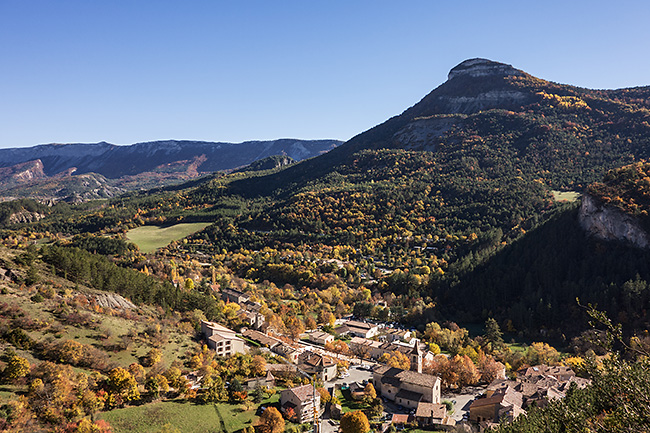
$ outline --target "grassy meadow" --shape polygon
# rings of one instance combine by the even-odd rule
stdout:
[[[561,191],[553,190],[552,192],[554,200],[557,201],[574,202],[580,199],[581,195],[581,193],[574,191]]]
[[[165,426],[169,432],[176,429],[184,433],[210,433],[215,432],[234,433],[250,425],[257,418],[254,414],[255,410],[243,410],[242,406],[225,403],[210,404],[202,405],[182,400],[165,401],[139,406],[117,409],[99,414],[98,418],[104,419],[112,426],[114,433],[156,433],[164,430]]]
[[[128,231],[127,236],[128,240],[132,242],[138,246],[142,252],[149,253],[167,245],[174,240],[178,240],[202,230],[211,223],[182,223],[167,227],[151,226],[142,226]]]

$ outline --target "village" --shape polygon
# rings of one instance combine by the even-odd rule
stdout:
[[[550,400],[563,398],[571,386],[585,387],[590,381],[577,376],[571,367],[540,365],[523,368],[508,377],[503,363],[492,382],[453,390],[445,390],[440,377],[423,372],[423,366],[441,354],[435,354],[409,330],[392,323],[364,320],[350,316],[336,320],[332,329],[315,329],[304,332],[296,339],[275,333],[265,322],[260,303],[252,302],[247,294],[233,289],[223,289],[221,295],[224,301],[237,303],[241,308],[238,312],[247,326],[236,332],[216,323],[201,321],[201,333],[208,347],[222,358],[256,349],[281,362],[266,364],[266,375],[247,379],[245,389],[277,389],[280,395],[278,408],[285,418],[298,424],[312,424],[315,431],[329,433],[340,432],[340,419],[345,412],[364,408],[377,432],[415,429],[441,431],[482,431],[503,421],[512,421],[533,405],[543,408]],[[408,368],[401,368],[388,361],[396,353],[408,361]],[[302,385],[283,387],[277,385],[286,377],[298,378]],[[339,350],[343,341],[349,350]],[[200,388],[200,377],[195,377],[196,386]],[[266,408],[259,407],[260,414]]]

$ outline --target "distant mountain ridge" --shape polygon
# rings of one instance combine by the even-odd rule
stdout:
[[[63,199],[75,201],[112,197],[128,190],[152,188],[179,182],[217,171],[230,171],[273,156],[299,161],[325,153],[343,143],[336,140],[313,140],[279,139],[270,141],[250,141],[239,143],[170,140],[138,143],[124,146],[103,142],[91,144],[47,144],[24,148],[0,149],[0,195],[7,197],[30,197],[42,199]]]
[[[336,140],[313,140],[279,139],[270,141],[250,141],[239,143],[173,140],[145,142],[122,146],[103,142],[91,144],[76,143],[72,144],[47,144],[24,148],[0,149],[0,167],[9,167],[30,161],[41,160],[45,174],[51,176],[76,167],[75,174],[94,172],[112,179],[154,170],[160,166],[181,161],[190,161],[195,158],[205,156],[205,160],[196,168],[200,172],[207,173],[222,170],[230,170],[247,165],[257,160],[274,155],[285,155],[295,160],[301,160],[322,154],[343,143]]]

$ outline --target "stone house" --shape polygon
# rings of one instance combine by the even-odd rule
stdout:
[[[385,351],[381,348],[385,343],[364,338],[360,337],[354,336],[348,345],[350,349],[353,353],[361,358],[369,359],[367,358],[378,359]]]
[[[240,305],[250,300],[250,296],[240,291],[234,289],[224,288],[221,291],[221,297],[224,302],[230,302],[240,304]]]
[[[440,403],[441,387],[441,381],[439,377],[419,372],[403,370],[398,368],[387,366],[382,366],[377,368],[373,372],[373,384],[378,394],[397,404],[414,409],[418,407],[419,402]]]
[[[388,328],[383,331],[383,336],[379,338],[381,338],[388,342],[405,341],[403,342],[411,343],[411,331],[402,329],[398,329]]]
[[[316,374],[321,381],[325,382],[330,381],[335,379],[337,375],[337,364],[332,358],[315,353],[307,350],[302,353],[298,356],[298,367],[302,370],[311,375]]]
[[[282,344],[282,341],[257,330],[247,329],[241,334],[245,337],[251,340],[256,342],[265,347],[267,347],[271,350],[277,346]]]
[[[245,347],[244,340],[236,336],[236,332],[214,322],[201,321],[201,330],[204,337],[207,341],[208,347],[216,351],[218,356],[222,356],[224,357],[231,356],[237,353],[245,353]]]
[[[282,391],[280,397],[280,404],[282,412],[286,415],[290,409],[294,412],[297,423],[306,423],[314,420],[314,415],[320,416],[320,395],[311,384],[287,389]]]
[[[328,333],[320,331],[313,331],[308,334],[308,338],[310,342],[324,346],[325,344],[330,343],[334,341],[334,336]]]
[[[485,397],[474,401],[470,407],[470,421],[489,424],[499,422],[504,419],[513,420],[528,407],[533,404],[539,407],[545,407],[550,400],[564,398],[569,387],[573,382],[580,388],[587,386],[589,380],[577,377],[570,367],[560,366],[555,367],[542,365],[523,369],[519,371],[516,380],[497,379],[488,386]]]
[[[265,388],[267,389],[271,389],[275,387],[275,378],[271,372],[272,371],[267,371],[266,376],[253,378],[246,381],[246,389],[253,390],[259,387]]]
[[[422,426],[437,425],[455,425],[455,421],[447,416],[447,409],[444,404],[425,402],[420,402],[417,407],[415,414],[415,419],[418,424]]]
[[[290,362],[297,363],[300,354],[300,350],[292,347],[285,343],[274,346],[271,350],[275,353],[285,358]]]
[[[349,320],[339,327],[335,329],[335,332],[340,335],[344,335],[347,334],[363,338],[371,338],[379,334],[379,327],[380,326],[364,322]]]

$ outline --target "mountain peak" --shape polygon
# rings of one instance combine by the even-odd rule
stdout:
[[[472,59],[469,59],[462,62],[450,70],[448,77],[448,80],[463,76],[475,77],[494,76],[519,76],[524,74],[524,72],[515,68],[508,64],[501,63],[481,58],[476,58]]]

